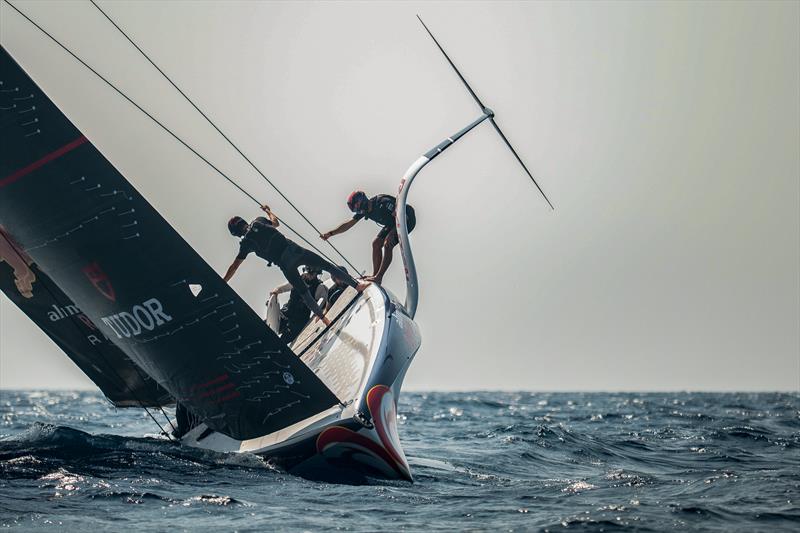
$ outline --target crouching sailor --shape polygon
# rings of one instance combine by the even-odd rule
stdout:
[[[228,228],[231,234],[241,238],[239,252],[223,277],[226,282],[230,280],[246,257],[252,252],[269,263],[277,265],[291,285],[299,291],[302,299],[306,305],[327,327],[331,322],[325,317],[324,313],[312,296],[298,272],[300,266],[316,267],[345,280],[347,285],[361,292],[369,285],[363,282],[359,283],[335,266],[313,252],[303,248],[284,236],[276,229],[279,225],[279,220],[265,204],[262,209],[268,217],[259,217],[249,224],[242,217],[234,216],[228,223]]]
[[[343,293],[347,287],[346,281],[342,278],[337,277],[332,275],[333,286],[328,291],[326,312],[330,311],[336,302]],[[347,269],[343,266],[338,266],[343,272],[347,273]]]
[[[314,266],[304,266],[301,277],[305,286],[296,289],[292,284],[287,283],[277,287],[270,292],[270,296],[290,292],[288,302],[281,309],[280,332],[282,340],[289,344],[293,342],[309,321],[311,310],[302,299],[302,294],[307,286],[309,293],[313,293],[316,302],[328,302],[328,290],[319,277],[322,270]]]
[[[396,201],[395,196],[380,194],[369,199],[363,191],[353,191],[347,201],[348,208],[354,213],[351,219],[341,224],[333,230],[319,235],[323,240],[327,240],[332,236],[343,233],[351,228],[360,220],[364,218],[372,220],[382,227],[372,244],[373,275],[363,278],[378,283],[382,283],[382,279],[393,259],[393,249],[399,242],[396,227],[395,213],[396,207]],[[414,229],[416,222],[414,208],[406,204],[406,223],[408,234]]]

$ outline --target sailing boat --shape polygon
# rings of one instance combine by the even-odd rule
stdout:
[[[180,438],[181,444],[223,452],[252,453],[267,457],[291,472],[317,477],[363,475],[412,481],[412,473],[399,441],[396,418],[397,402],[405,374],[422,341],[414,319],[418,300],[417,278],[405,221],[406,198],[415,176],[429,162],[475,127],[488,119],[508,144],[489,111],[460,76],[482,110],[480,117],[415,161],[401,181],[397,207],[397,227],[406,276],[407,295],[403,303],[387,289],[373,283],[364,293],[346,292],[329,312],[331,327],[313,321],[289,348],[70,121],[4,48],[0,54],[0,126],[3,131],[0,164],[0,289],[70,357],[116,407],[161,408],[180,403],[194,422]],[[85,63],[14,6],[9,5],[87,67]]]

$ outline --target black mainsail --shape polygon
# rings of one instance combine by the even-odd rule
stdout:
[[[236,439],[246,439],[268,434],[339,403],[334,394],[308,369],[61,112],[3,48],[0,59],[0,223],[41,273],[147,376],[151,378],[211,427]],[[103,357],[74,344],[69,348],[102,368]],[[13,290],[26,289],[25,281],[13,280]],[[33,294],[41,280],[32,282]]]
[[[124,353],[106,337],[99,329],[58,287],[21,248],[4,228],[0,225],[0,290],[62,349],[66,354],[101,390],[116,407],[155,407],[167,405],[175,401],[170,394],[136,367]]]

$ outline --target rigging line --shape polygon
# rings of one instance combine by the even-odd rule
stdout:
[[[131,361],[136,371],[140,378],[142,378],[143,382],[146,382],[145,375],[147,379],[153,379],[142,370],[133,360],[128,357]],[[177,435],[178,432],[175,426],[160,404],[159,403],[158,407],[162,414],[165,418],[173,431],[173,435]],[[140,401],[140,406],[145,407],[141,403]],[[159,384],[158,387],[162,388]],[[176,402],[178,401],[176,397]],[[160,423],[159,426],[161,428]]]
[[[96,345],[92,345],[93,350],[100,358],[103,362],[113,373],[118,378],[121,390],[127,389],[133,398],[139,405],[157,425],[161,432],[171,440],[174,438],[169,433],[168,434],[134,391],[134,388],[127,387],[126,383],[115,367],[114,367]],[[8,243],[9,247],[23,263],[28,263],[17,248],[11,240],[7,239],[5,235],[0,234],[0,236]],[[59,302],[52,290],[48,286],[44,281],[40,280],[40,284],[49,295],[54,302]],[[83,335],[76,322],[72,320],[72,317],[69,317],[68,323],[72,324],[79,334],[79,335]],[[126,356],[131,363],[136,369],[138,374],[138,367],[135,362],[126,355]]]
[[[353,299],[347,304],[331,322],[331,325],[324,327],[315,338],[304,347],[296,356],[300,358],[313,346],[318,342],[321,337],[329,331],[360,298],[362,294],[357,293]]]
[[[209,166],[233,185],[240,191],[258,205],[262,205],[259,201],[213,164],[177,135],[108,80],[74,53],[57,39],[15,6],[7,0],[2,0],[58,45],[80,63],[103,81],[134,106]],[[335,264],[335,262],[296,230],[280,218],[277,218],[281,223],[328,261]]]
[[[140,405],[145,411],[148,415],[156,424],[163,435],[167,436],[170,441],[175,440],[175,438],[169,433],[163,427],[148,409],[147,407],[140,403]],[[177,435],[177,432],[169,419],[167,418],[168,421]],[[159,407],[163,414],[163,408]]]
[[[288,204],[309,224],[314,231],[318,234],[322,233],[284,193],[257,167],[221,129],[198,107],[149,56],[131,38],[94,0],[89,0],[92,4],[142,55],[180,94],[228,143]],[[357,272],[361,271],[329,241],[326,241],[337,254],[352,268]]]
[[[147,407],[142,406],[146,412],[159,428],[162,434],[166,435],[169,439],[170,440],[174,440],[174,439],[164,428],[157,420],[147,408]],[[172,426],[172,424],[170,421],[170,425]],[[162,411],[163,413],[163,408]],[[173,428],[174,430],[174,425]]]
[[[164,410],[163,406],[159,405],[158,407],[162,414],[165,418],[169,424],[173,431],[173,434],[177,436],[178,432],[175,426]],[[177,403],[177,398],[176,401]]]

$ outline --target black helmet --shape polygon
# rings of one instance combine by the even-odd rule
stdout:
[[[334,281],[336,283],[343,283],[345,280],[345,278],[340,277],[335,274],[336,273],[331,273],[331,277]],[[338,267],[344,274],[349,276],[349,273],[346,267],[339,265]]]
[[[309,274],[316,276],[319,276],[322,272],[322,271],[319,267],[315,266],[314,266],[307,265],[303,266],[303,272]]]
[[[241,237],[245,234],[248,225],[246,221],[242,218],[238,216],[234,216],[229,220],[228,224],[228,228],[230,232],[233,236]]]
[[[363,191],[357,190],[349,195],[347,202],[349,209],[353,212],[360,212],[365,210],[368,199],[367,195]]]

